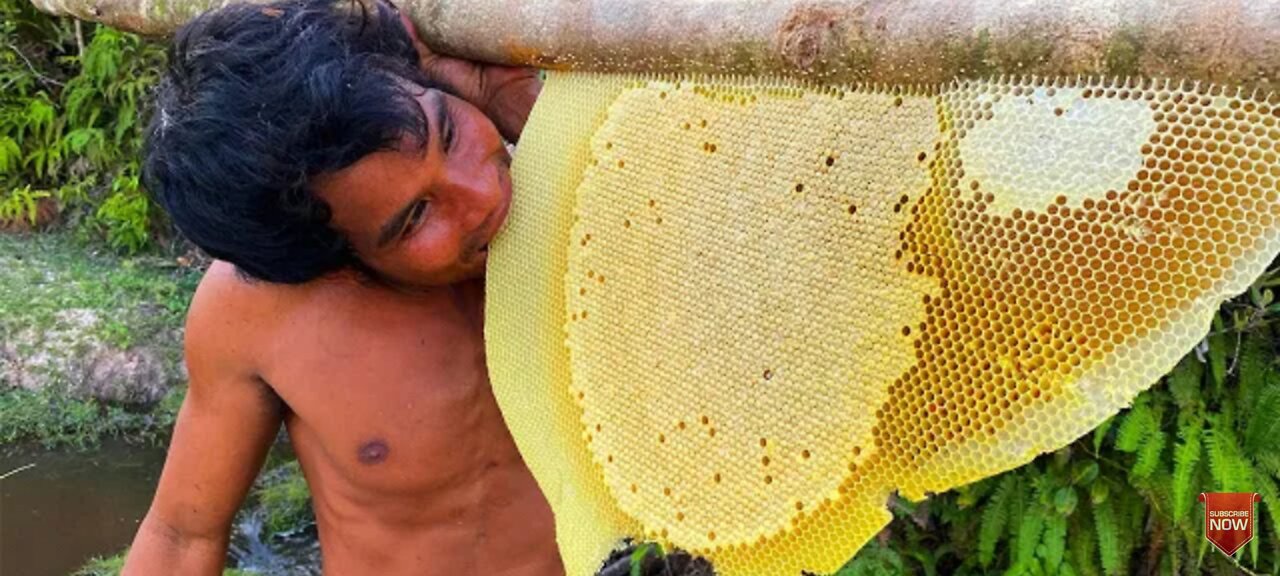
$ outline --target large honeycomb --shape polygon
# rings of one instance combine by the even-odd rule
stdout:
[[[1045,79],[962,81],[941,88],[821,87],[780,80],[556,74],[549,79],[516,153],[514,210],[490,257],[486,327],[493,387],[520,449],[556,512],[558,537],[569,575],[589,575],[624,536],[652,539],[708,556],[724,576],[768,576],[834,572],[890,519],[885,500],[895,491],[915,500],[1009,469],[1071,442],[1129,403],[1202,338],[1220,301],[1245,289],[1280,249],[1280,104],[1233,91],[1170,82]]]

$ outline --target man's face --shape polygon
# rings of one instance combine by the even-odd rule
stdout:
[[[493,123],[473,105],[437,90],[416,90],[427,124],[426,147],[418,148],[412,138],[405,138],[399,149],[372,153],[344,169],[317,178],[312,189],[332,209],[332,225],[350,241],[363,262],[387,280],[404,287],[419,288],[449,284],[483,275],[489,243],[505,220],[511,200],[510,157]]]

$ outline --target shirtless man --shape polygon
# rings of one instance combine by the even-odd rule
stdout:
[[[189,309],[185,356],[191,378],[153,504],[138,531],[123,572],[128,576],[215,575],[224,568],[230,524],[283,422],[312,491],[326,575],[550,576],[562,574],[550,509],[516,450],[488,383],[482,336],[483,274],[488,243],[504,222],[510,200],[509,157],[502,138],[516,140],[541,85],[529,70],[482,66],[431,55],[390,4],[355,4],[345,0],[291,0],[267,6],[235,6],[205,15],[179,32],[158,97],[144,164],[145,181],[187,236],[217,259],[204,277]]]

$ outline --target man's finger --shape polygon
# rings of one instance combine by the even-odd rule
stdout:
[[[412,21],[408,17],[406,13],[397,10],[399,18],[419,55],[420,61],[425,62],[433,54],[425,44],[421,40]]]

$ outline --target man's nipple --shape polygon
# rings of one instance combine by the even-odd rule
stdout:
[[[358,459],[362,464],[371,465],[377,464],[383,462],[389,456],[389,447],[385,442],[379,439],[376,439],[363,443],[358,450]]]

